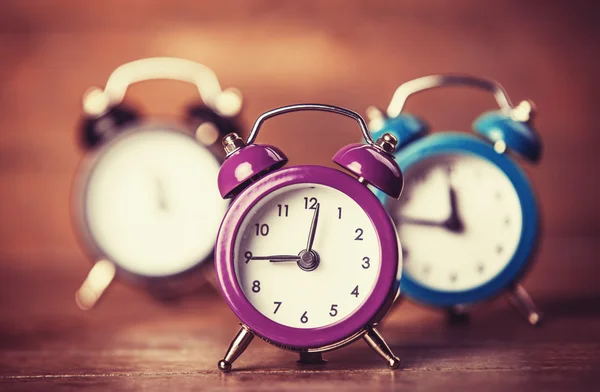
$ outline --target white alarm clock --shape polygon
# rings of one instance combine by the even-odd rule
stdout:
[[[86,251],[96,263],[76,295],[77,302],[82,309],[91,309],[114,276],[118,275],[130,282],[144,286],[154,295],[170,297],[198,287],[202,280],[196,272],[211,259],[218,227],[228,205],[220,196],[216,184],[218,171],[222,157],[212,145],[220,136],[238,129],[234,120],[240,108],[240,96],[231,90],[221,91],[214,74],[204,66],[187,60],[171,58],[150,58],[123,65],[113,72],[104,91],[93,89],[83,98],[86,117],[83,129],[83,144],[88,150],[76,178],[73,199],[75,225]],[[189,109],[186,124],[141,120],[137,114],[122,103],[126,88],[133,82],[159,78],[184,80],[196,83],[205,103]]]

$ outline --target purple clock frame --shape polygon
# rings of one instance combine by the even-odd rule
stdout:
[[[260,337],[286,347],[299,349],[318,348],[333,344],[351,336],[371,323],[376,322],[385,312],[384,306],[391,306],[392,302],[388,298],[396,294],[399,263],[399,246],[395,227],[380,201],[366,186],[358,182],[356,178],[338,170],[321,166],[302,165],[274,171],[249,186],[233,201],[223,220],[218,235],[215,250],[215,264],[218,279],[226,301],[239,319]],[[377,281],[367,300],[353,313],[336,323],[324,327],[303,329],[285,326],[271,320],[259,312],[247,299],[240,286],[235,272],[234,247],[241,223],[249,211],[255,204],[275,190],[295,184],[319,184],[331,187],[344,193],[354,200],[365,212],[375,228],[381,252],[381,264]]]

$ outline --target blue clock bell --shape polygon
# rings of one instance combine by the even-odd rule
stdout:
[[[452,320],[464,320],[469,306],[480,302],[507,291],[509,300],[531,325],[537,325],[542,317],[527,292],[518,282],[531,263],[538,237],[538,210],[533,190],[526,176],[514,158],[519,157],[534,163],[539,162],[542,149],[541,140],[531,124],[535,106],[528,100],[513,106],[502,86],[493,81],[464,75],[434,75],[416,79],[403,84],[396,91],[385,115],[376,108],[369,108],[370,126],[374,139],[386,133],[392,133],[399,141],[395,156],[405,176],[405,189],[401,200],[392,200],[379,193],[380,197],[395,222],[403,248],[404,268],[401,284],[402,293],[420,303],[447,309]],[[476,135],[454,132],[427,134],[427,125],[420,119],[402,111],[407,98],[412,94],[433,88],[453,85],[477,88],[492,92],[501,109],[482,114],[472,125]]]

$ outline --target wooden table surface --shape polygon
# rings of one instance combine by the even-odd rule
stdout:
[[[600,379],[600,296],[596,293],[597,269],[586,262],[596,256],[596,240],[581,238],[543,243],[537,266],[524,281],[547,318],[541,327],[529,327],[502,297],[473,309],[470,324],[448,325],[443,314],[405,301],[396,306],[384,321],[381,331],[393,349],[402,359],[401,369],[392,372],[363,341],[324,355],[328,362],[325,366],[307,367],[296,365],[297,355],[276,348],[256,339],[235,364],[233,373],[223,375],[215,368],[238,328],[237,321],[218,293],[208,285],[198,294],[168,305],[156,302],[141,292],[117,283],[94,311],[84,312],[76,308],[72,296],[81,277],[80,273],[56,272],[55,264],[64,260],[47,260],[48,264],[32,269],[23,260],[16,258],[4,263],[0,273],[5,277],[0,292],[3,311],[0,326],[0,390],[48,390],[52,387],[76,389],[82,387],[110,391],[141,389],[164,390],[390,390],[514,390],[525,391],[548,390],[595,390]],[[580,288],[574,291],[570,281],[577,279]],[[62,259],[76,256],[60,255]]]

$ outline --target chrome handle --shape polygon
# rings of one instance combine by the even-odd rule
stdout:
[[[331,112],[352,118],[357,121],[365,140],[369,145],[376,146],[368,130],[366,123],[360,114],[351,110],[336,106],[321,104],[295,104],[274,109],[264,113],[258,117],[247,139],[246,144],[252,144],[256,140],[260,128],[267,119],[286,113],[301,111],[320,111]]]
[[[419,92],[434,88],[453,85],[473,87],[492,92],[496,101],[503,112],[508,115],[511,115],[513,106],[504,88],[498,83],[492,80],[466,75],[461,75],[443,74],[441,75],[432,75],[419,78],[409,81],[401,85],[397,88],[387,109],[387,115],[390,117],[397,117],[402,111],[409,96]]]
[[[231,116],[237,114],[241,107],[241,97],[235,89],[222,90],[216,74],[208,67],[199,63],[181,58],[167,57],[154,57],[134,61],[121,65],[112,72],[103,90],[96,88],[89,91],[84,98],[84,110],[89,113],[96,113],[105,111],[108,107],[120,104],[123,100],[129,86],[138,82],[162,79],[174,80],[186,82],[193,84],[197,87],[200,96],[207,106],[220,113]]]

